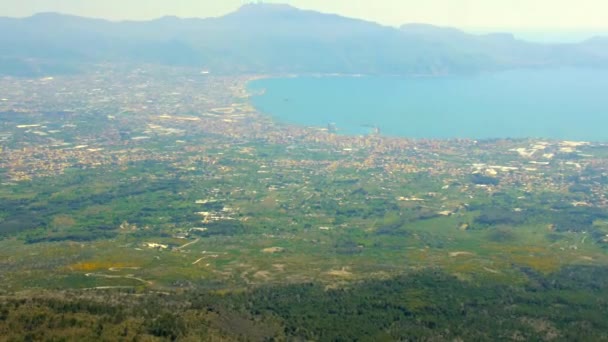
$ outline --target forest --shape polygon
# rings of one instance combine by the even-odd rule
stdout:
[[[528,269],[529,282],[523,287],[494,284],[476,284],[462,281],[438,270],[425,270],[410,275],[381,280],[369,280],[341,287],[328,288],[316,283],[284,285],[267,285],[248,290],[222,291],[209,290],[162,292],[128,290],[82,291],[49,291],[0,297],[0,335],[7,341],[44,341],[81,340],[110,341],[119,340],[153,341],[235,340],[268,341],[288,340],[349,341],[379,341],[388,340],[415,341],[477,340],[599,341],[608,339],[608,323],[604,315],[608,306],[608,267],[569,267],[553,274],[543,275]]]

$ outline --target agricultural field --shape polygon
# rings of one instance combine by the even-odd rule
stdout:
[[[417,333],[436,338],[482,338],[454,325],[461,313],[466,324],[498,324],[496,334],[506,334],[512,327],[523,338],[567,339],[568,326],[581,330],[590,323],[589,337],[600,338],[604,324],[595,315],[605,309],[606,273],[608,269],[608,145],[541,140],[443,141],[411,140],[378,136],[345,137],[320,129],[278,124],[247,104],[246,79],[219,78],[202,82],[200,91],[214,89],[210,96],[199,99],[200,113],[191,109],[140,108],[129,99],[90,111],[82,104],[59,103],[52,114],[20,103],[4,109],[0,131],[0,295],[0,336],[26,312],[41,310],[45,320],[66,312],[83,326],[103,326],[96,336],[112,336],[119,329],[127,337],[183,338],[203,333],[228,339],[235,325],[243,336],[257,332],[259,340],[274,338],[333,339],[322,326],[336,317],[315,307],[327,307],[351,318],[351,337],[367,335],[370,340],[405,338],[399,332],[417,322],[426,322]],[[462,314],[468,306],[494,310],[511,305],[494,313],[506,321],[486,322],[478,313]],[[57,339],[70,335],[72,324],[54,322]],[[133,308],[158,308],[156,317],[152,312],[134,314],[119,303],[132,301]],[[375,311],[362,299],[371,297],[382,305],[395,304],[392,310]],[[293,294],[319,299],[296,309]],[[103,95],[98,92],[82,97],[90,104]],[[545,304],[556,309],[551,315],[536,310]],[[385,325],[356,324],[360,321],[384,321]],[[520,311],[521,320],[512,323],[507,318]],[[205,322],[201,331],[189,327],[195,322]],[[112,322],[107,315],[119,312],[122,318]],[[426,285],[429,281],[439,285],[431,291]],[[31,328],[32,339],[42,332]],[[542,320],[544,329],[533,329]],[[439,335],[436,325],[447,329]],[[562,309],[573,304],[574,312]]]

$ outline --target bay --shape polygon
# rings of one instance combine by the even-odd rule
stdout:
[[[471,76],[425,77],[312,77],[272,78],[253,81],[249,86],[253,93],[252,102],[256,108],[282,122],[308,126],[327,127],[329,123],[334,123],[338,133],[355,135],[369,134],[376,126],[383,135],[417,138],[464,138],[477,139],[500,138],[541,138],[592,141],[608,141],[608,69],[533,69],[488,73]]]

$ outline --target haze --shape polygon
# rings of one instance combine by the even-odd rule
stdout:
[[[513,31],[537,32],[550,30],[555,31],[569,31],[604,32],[608,31],[605,16],[608,11],[608,3],[604,0],[581,0],[577,1],[561,0],[448,0],[380,0],[376,1],[360,0],[295,0],[288,2],[296,7],[334,13],[352,17],[361,18],[389,25],[399,25],[410,22],[418,22],[463,28],[490,29],[507,29]],[[169,15],[184,17],[204,17],[219,16],[232,11],[248,1],[236,0],[213,1],[209,0],[128,0],[22,0],[18,2],[11,0],[0,0],[0,16],[24,17],[40,12],[58,12],[90,17],[98,17],[115,20],[144,20]]]

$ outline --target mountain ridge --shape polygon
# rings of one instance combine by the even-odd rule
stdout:
[[[168,16],[146,21],[114,21],[88,18],[51,12],[41,13],[25,18],[0,17],[0,63],[0,75],[24,75],[49,74],[79,66],[97,63],[147,63],[205,68],[220,73],[354,73],[377,74],[456,74],[526,67],[577,66],[608,67],[608,38],[600,37],[574,44],[538,44],[517,39],[511,34],[472,34],[453,28],[422,24],[406,24],[396,28],[368,21],[308,10],[301,10],[290,5],[274,4],[248,4],[233,12],[220,17],[202,18],[183,18]]]

